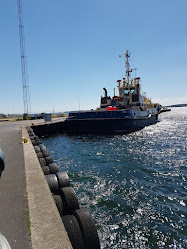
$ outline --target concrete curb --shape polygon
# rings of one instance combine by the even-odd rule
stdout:
[[[28,144],[23,144],[23,148],[25,165],[26,181],[28,196],[29,211],[31,226],[31,233],[32,249],[44,249],[48,248],[53,249],[72,249],[72,246],[64,226],[51,194],[49,187],[46,181],[34,149],[32,143],[26,143]],[[22,128],[22,136],[27,138],[28,142],[30,139],[26,128]]]

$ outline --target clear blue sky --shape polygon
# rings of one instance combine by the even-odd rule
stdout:
[[[137,67],[136,76],[140,76],[143,84],[142,88],[153,101],[159,101],[162,105],[182,103],[187,103],[187,34],[186,30],[187,24],[187,0],[136,0],[132,1],[120,0],[41,0],[22,0],[24,27],[26,44],[31,104],[32,113],[47,112],[58,112],[79,109],[79,98],[81,109],[89,109],[99,107],[100,97],[103,93],[103,87],[107,88],[109,94],[113,97],[113,88],[117,85],[116,81],[125,77],[125,67],[124,60],[119,58],[118,55],[124,53],[127,49],[131,51],[131,62],[132,68]],[[5,0],[0,2],[0,28],[1,32],[0,47],[0,84],[1,88],[0,107],[0,113],[23,113],[23,92],[22,88],[17,5],[17,0]]]

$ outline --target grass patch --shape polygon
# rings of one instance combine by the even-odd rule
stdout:
[[[25,208],[26,208],[24,220],[25,220],[29,234],[31,235],[31,231],[30,226],[31,226],[29,212],[28,197],[28,192],[25,192],[24,198],[25,202]]]

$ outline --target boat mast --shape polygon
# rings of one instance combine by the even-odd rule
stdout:
[[[126,65],[125,63],[126,71],[127,81],[127,85],[129,85],[130,72],[132,72],[132,68],[131,70],[130,67],[129,61],[130,55],[129,50],[126,50],[125,56],[126,58]]]

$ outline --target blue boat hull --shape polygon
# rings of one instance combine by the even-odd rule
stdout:
[[[153,114],[155,115],[150,115],[147,117],[141,117],[137,118],[131,117],[131,115],[119,118],[106,117],[104,118],[80,118],[79,115],[75,116],[72,119],[70,118],[66,120],[66,129],[67,133],[72,134],[124,134],[139,130],[145,127],[156,123],[158,118],[158,114]]]

